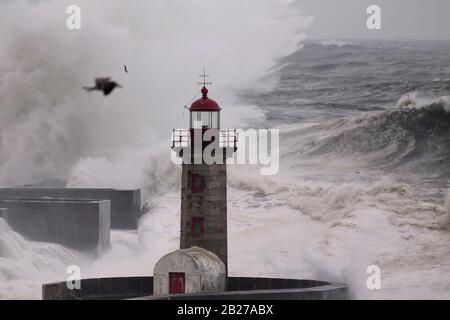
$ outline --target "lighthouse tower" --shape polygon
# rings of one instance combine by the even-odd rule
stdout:
[[[227,239],[227,174],[226,159],[236,151],[237,135],[235,130],[220,130],[220,115],[221,109],[218,103],[208,97],[207,83],[203,80],[202,96],[189,107],[190,121],[189,129],[177,129],[173,131],[172,148],[182,160],[181,205],[180,249],[188,249],[194,247],[199,247],[207,250],[217,255],[227,267],[228,258]]]

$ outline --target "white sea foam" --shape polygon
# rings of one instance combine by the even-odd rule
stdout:
[[[231,223],[230,231],[232,271],[244,270],[246,265],[258,265],[257,274],[284,277],[313,278],[345,283],[349,285],[352,298],[358,299],[437,298],[448,298],[449,281],[442,275],[450,271],[450,257],[442,255],[450,239],[450,233],[441,227],[439,220],[446,213],[443,207],[416,199],[410,185],[397,183],[385,177],[374,182],[363,181],[341,184],[332,184],[305,179],[289,177],[266,178],[264,182],[254,174],[231,171],[230,181]],[[381,290],[369,290],[365,284],[369,276],[366,272],[371,264],[381,268]],[[429,282],[425,284],[419,279],[425,279]]]
[[[432,105],[441,106],[446,112],[450,112],[450,96],[432,97],[425,96],[416,91],[401,95],[398,101],[396,107],[400,108],[402,107],[415,108],[419,108],[428,107]]]
[[[41,299],[41,284],[47,282],[52,282],[57,280],[66,278],[66,268],[73,264],[85,264],[88,260],[78,253],[55,244],[45,243],[33,243],[26,240],[21,236],[12,230],[4,220],[0,218],[0,299]]]

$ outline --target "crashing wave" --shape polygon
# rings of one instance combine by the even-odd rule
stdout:
[[[30,242],[17,233],[13,231],[5,221],[0,218],[0,299],[22,299],[26,298],[35,299],[40,299],[40,288],[42,283],[55,281],[66,277],[66,271],[68,266],[72,265],[75,261],[79,263],[85,260],[80,254],[56,244],[46,243]]]
[[[419,97],[418,92],[414,91],[415,92],[410,92],[400,97],[396,105],[397,108],[407,107],[412,108],[426,108],[433,107],[442,108],[445,112],[450,112],[450,96],[443,96],[436,99],[432,99],[424,97]]]
[[[410,92],[412,93],[408,93],[400,97],[400,98],[398,101],[396,106],[399,108],[404,107],[416,106],[417,104],[417,92]]]
[[[450,116],[448,101],[448,97],[442,97],[425,105],[420,101],[415,103],[415,107],[399,108],[379,113],[368,113],[364,115],[348,119],[335,120],[290,131],[284,139],[286,148],[284,152],[287,157],[294,156],[297,160],[299,155],[318,156],[326,156],[333,154],[333,159],[339,156],[360,160],[369,166],[389,168],[406,167],[424,169],[435,169],[442,174],[450,176],[450,167],[443,164],[450,163]]]

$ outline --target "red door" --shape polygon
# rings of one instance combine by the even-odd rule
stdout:
[[[169,294],[184,294],[185,292],[185,273],[169,273]]]

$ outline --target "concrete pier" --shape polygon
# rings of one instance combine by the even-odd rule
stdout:
[[[119,299],[162,300],[233,300],[237,301],[248,300],[344,300],[349,299],[348,288],[344,285],[312,280],[233,277],[228,278],[226,291],[217,293],[182,294],[162,296],[153,296],[153,277],[130,277],[128,278],[105,278],[81,280],[81,289],[69,290],[65,282],[46,284],[42,285],[42,299],[47,300],[75,300],[106,299],[110,300]]]
[[[0,198],[0,208],[7,208],[7,212],[0,212],[12,229],[28,239],[33,241],[57,243],[71,249],[98,254],[108,247],[110,242],[110,200],[66,200],[50,199]]]
[[[104,278],[82,279],[80,285],[81,289],[76,289],[70,290],[67,286],[67,282],[44,284],[42,287],[42,300],[93,300],[97,299],[106,300],[115,300],[135,298],[150,295],[153,293],[153,277],[125,277],[123,278]]]
[[[84,189],[62,188],[2,188],[0,191],[0,198],[40,198],[63,199],[81,199],[104,200],[110,200],[111,204],[111,229],[118,229],[136,230],[138,226],[138,221],[141,215],[140,211],[141,207],[140,190],[126,190],[104,189]]]

